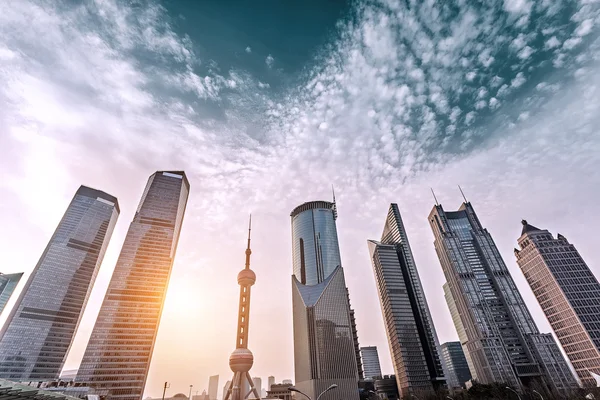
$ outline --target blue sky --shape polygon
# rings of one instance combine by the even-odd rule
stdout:
[[[508,0],[487,2],[386,0],[356,1],[212,1],[25,0],[0,4],[0,259],[2,272],[31,271],[78,185],[85,184],[118,196],[122,213],[66,367],[77,367],[126,231],[148,176],[156,170],[184,168],[191,180],[191,195],[146,393],[157,397],[165,379],[185,393],[190,383],[204,389],[208,376],[220,372],[223,382],[229,374],[226,360],[233,347],[237,293],[235,277],[243,262],[245,223],[249,211],[254,215],[253,261],[258,278],[254,297],[250,345],[256,356],[254,375],[293,378],[291,315],[291,272],[289,212],[301,202],[330,197],[331,184],[335,185],[339,212],[338,227],[343,264],[357,317],[361,345],[379,345],[384,373],[392,372],[366,241],[379,238],[389,202],[399,203],[441,342],[457,338],[440,288],[444,281],[426,219],[433,204],[431,186],[446,209],[458,208],[461,198],[456,185],[461,185],[497,244],[542,331],[550,330],[512,256],[522,217],[539,227],[563,234],[575,244],[596,274],[600,273],[594,229],[600,221],[596,208],[600,178],[598,5],[589,1]]]

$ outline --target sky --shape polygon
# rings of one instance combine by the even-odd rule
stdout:
[[[375,0],[353,1],[331,0],[200,0],[11,0],[0,2],[0,272],[31,272],[78,186],[84,184],[118,196],[121,213],[65,368],[78,367],[127,230],[149,175],[158,170],[185,170],[192,186],[144,397],[160,397],[164,381],[170,382],[169,394],[207,389],[209,375],[220,374],[220,388],[231,375],[227,359],[234,348],[238,292],[236,275],[243,266],[248,213],[253,214],[252,267],[258,276],[252,294],[249,347],[256,357],[251,375],[293,380],[290,210],[306,201],[331,198],[331,186],[335,187],[341,255],[362,346],[378,345],[383,373],[393,372],[366,240],[380,238],[390,201],[399,204],[440,342],[458,339],[441,291],[444,279],[426,218],[434,203],[430,187],[447,211],[460,207],[459,184],[497,245],[541,331],[551,330],[515,261],[513,250],[521,230],[521,219],[563,235],[573,242],[596,275],[600,276],[596,228],[600,223],[597,202],[600,192],[600,76],[599,5],[594,0],[499,0],[491,1]]]

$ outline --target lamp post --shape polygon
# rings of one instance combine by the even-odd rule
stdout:
[[[330,386],[322,392],[317,396],[316,400],[319,400],[321,396],[325,393],[329,391],[337,388],[338,386],[337,384],[333,384]],[[312,400],[308,395],[296,388],[292,386],[287,389],[291,391],[292,392],[296,392],[301,394],[307,398],[308,400]]]
[[[165,382],[164,385],[162,397],[162,400],[164,400],[167,387],[168,388],[170,388],[170,384],[167,383],[169,382]]]
[[[516,394],[519,400],[522,400],[518,392],[513,389],[510,387],[507,386],[504,388]]]
[[[193,385],[189,385],[189,387],[190,387],[188,400],[192,400],[192,391]]]
[[[541,399],[542,400],[544,400],[544,398],[538,391],[534,390],[532,390],[532,392],[538,395]]]

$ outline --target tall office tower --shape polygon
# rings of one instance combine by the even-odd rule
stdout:
[[[476,371],[473,363],[470,357],[470,353],[466,349],[466,344],[468,340],[464,326],[462,325],[462,321],[460,317],[456,303],[453,298],[447,282],[443,286],[444,295],[456,330],[459,337],[459,343],[461,344],[462,348],[470,373],[471,379],[477,380]],[[448,382],[448,386],[451,390],[450,382]]]
[[[253,377],[252,379],[255,387],[259,394],[262,394],[262,389],[263,391],[262,384],[262,379],[259,377]]]
[[[183,171],[159,171],[150,176],[140,202],[128,231],[97,319],[80,366],[76,381],[83,382],[94,388],[96,393],[109,399],[139,400],[142,396],[151,359],[180,233],[189,191],[189,183]]]
[[[376,346],[369,346],[367,347],[361,347],[360,350],[362,358],[362,363],[364,367],[364,379],[372,379],[382,376],[379,359],[377,348]]]
[[[458,330],[464,328],[466,339],[462,346],[472,363],[472,375],[481,383],[503,382],[514,387],[526,386],[535,381],[554,390],[565,391],[571,389],[576,383],[573,376],[564,375],[566,360],[549,357],[541,358],[539,353],[553,354],[552,344],[547,339],[539,340],[539,332],[490,234],[481,224],[471,204],[465,200],[458,211],[447,212],[439,205],[435,205],[428,218],[435,238],[435,248],[447,281],[447,287],[460,319]],[[549,366],[543,363],[556,363]]]
[[[396,378],[401,395],[405,397],[432,392],[444,385],[444,374],[438,351],[438,340],[406,233],[397,204],[391,204],[389,209],[380,241],[369,240],[368,244],[377,284],[382,311]]]
[[[119,206],[116,198],[104,192],[81,186],[75,194],[57,228],[30,276],[0,333],[0,377],[15,381],[37,381],[58,379],[79,323],[119,214]]]
[[[23,275],[23,273],[4,274],[0,273],[0,314],[1,314],[14,291],[18,283]]]
[[[274,383],[275,385],[275,377],[273,376],[269,376],[268,379],[268,385],[267,390],[271,390],[271,387]]]
[[[333,384],[338,384],[337,389],[323,394],[323,400],[332,400],[340,398],[355,400],[359,397],[357,388],[359,379],[350,308],[341,260],[335,222],[337,217],[335,202],[319,201],[311,201],[297,207],[291,212],[293,267],[292,286],[295,376],[296,387],[310,397],[315,398]]]
[[[210,376],[209,378],[208,393],[210,400],[217,400],[218,385],[219,379],[219,375],[214,375],[216,376]]]
[[[357,366],[359,380],[364,378],[364,374],[362,361],[357,329],[354,309],[351,306],[349,292],[347,288],[347,294],[348,302],[350,309],[350,314],[351,328]]]
[[[441,345],[440,349],[442,361],[445,364],[447,376],[446,375],[448,389],[452,390],[458,388],[465,388],[465,382],[471,380],[472,378],[467,361],[460,342],[447,342]]]
[[[600,284],[574,246],[563,236],[559,234],[555,239],[549,231],[537,228],[522,220],[523,228],[518,243],[521,250],[515,250],[517,261],[556,335],[584,386],[596,386],[596,382],[589,371],[600,374]]]

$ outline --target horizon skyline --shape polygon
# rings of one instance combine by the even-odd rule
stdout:
[[[591,230],[600,224],[595,202],[600,194],[600,112],[600,4],[583,1],[504,0],[473,5],[468,2],[421,2],[410,8],[401,0],[286,1],[264,0],[258,5],[241,0],[188,2],[168,0],[83,0],[24,0],[0,6],[0,273],[25,272],[7,307],[12,308],[76,189],[83,184],[116,196],[122,209],[64,369],[78,368],[148,175],[157,170],[185,170],[192,186],[144,396],[160,397],[165,380],[187,396],[190,383],[200,388],[210,375],[228,376],[239,292],[234,280],[243,263],[239,256],[245,247],[245,221],[251,210],[254,218],[252,265],[258,279],[253,289],[250,347],[255,357],[252,375],[294,377],[290,282],[292,262],[289,211],[304,201],[331,199],[331,183],[335,186],[339,217],[336,222],[343,268],[356,319],[361,346],[377,346],[383,375],[393,371],[366,239],[379,237],[389,203],[398,203],[440,343],[459,340],[441,289],[445,281],[426,219],[434,203],[430,188],[449,210],[461,204],[460,185],[492,236],[540,332],[553,332],[514,258],[522,218],[566,236],[574,244],[596,277],[600,277],[600,255]],[[8,318],[6,309],[0,316],[0,325]]]

